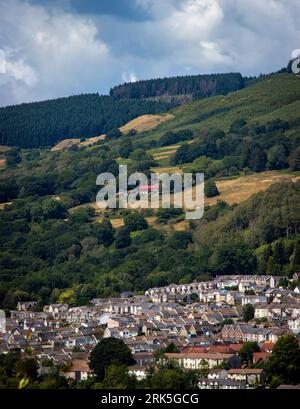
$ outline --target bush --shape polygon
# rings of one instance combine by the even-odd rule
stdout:
[[[118,139],[123,135],[121,131],[117,128],[113,129],[107,133],[106,138],[108,140],[114,139]]]
[[[205,196],[208,198],[210,198],[218,196],[220,194],[217,187],[215,182],[213,181],[209,181],[205,183]]]
[[[148,228],[148,224],[145,218],[140,214],[136,212],[132,213],[130,213],[130,214],[124,217],[125,226],[132,232],[134,231],[145,230]]]
[[[159,209],[157,212],[157,219],[158,223],[166,223],[170,220],[182,215],[183,213],[182,209],[177,209],[171,208],[169,209]]]
[[[117,231],[115,244],[116,248],[121,249],[128,247],[131,245],[132,241],[130,234],[130,229],[127,228],[129,227],[122,227]]]

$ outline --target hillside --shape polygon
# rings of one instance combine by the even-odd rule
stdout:
[[[218,74],[206,75],[186,76],[140,81],[132,83],[126,83],[122,85],[114,87],[110,92],[110,95],[120,98],[125,98],[129,99],[134,98],[151,98],[164,99],[177,98],[184,101],[182,97],[186,97],[186,100],[191,99],[201,99],[217,95],[225,95],[229,93],[240,89],[244,87],[244,80],[240,73],[231,73],[229,74]]]
[[[280,74],[266,77],[243,89],[221,97],[213,97],[183,105],[171,111],[172,119],[140,130],[124,134],[114,131],[94,145],[82,142],[77,146],[54,152],[49,149],[4,149],[0,156],[6,165],[0,172],[0,280],[0,306],[15,308],[17,300],[36,299],[44,303],[58,301],[62,297],[72,305],[86,304],[90,298],[114,295],[126,290],[142,291],[147,288],[177,282],[187,282],[220,273],[252,273],[291,274],[300,267],[299,222],[300,185],[298,179],[300,167],[299,134],[300,120],[300,81],[293,75]],[[117,176],[119,163],[127,164],[129,174],[140,170],[144,173],[170,171],[204,172],[207,181],[215,181],[220,194],[206,199],[207,208],[203,219],[190,223],[185,220],[184,213],[177,209],[146,210],[139,212],[118,209],[99,212],[93,205],[98,189],[95,182],[98,173],[109,172]],[[140,118],[127,126],[132,129],[142,122]]]
[[[148,135],[148,137],[157,139],[164,133],[170,131],[176,131],[187,128],[197,132],[206,132],[211,129],[218,129],[228,132],[233,122],[237,120],[243,119],[247,121],[252,125],[257,124],[264,124],[275,119],[279,119],[292,122],[295,126],[299,126],[300,118],[300,81],[295,75],[289,74],[278,74],[265,77],[256,81],[253,85],[225,96],[217,96],[206,99],[185,104],[173,110],[172,113],[175,117],[171,124],[166,124],[158,130]]]
[[[217,180],[216,184],[220,195],[212,198],[206,198],[205,204],[210,205],[215,205],[219,201],[223,201],[230,205],[235,204],[239,204],[245,201],[255,194],[259,192],[267,190],[273,184],[281,182],[294,182],[300,180],[300,176],[298,176],[268,171],[266,172],[256,173],[231,179]]]
[[[163,123],[171,120],[174,118],[173,115],[167,114],[165,115],[144,115],[134,119],[125,125],[120,128],[121,132],[126,133],[126,132],[135,131],[139,133],[146,132],[154,128]]]
[[[300,184],[299,180],[295,183],[279,183],[272,186],[265,192],[260,192],[238,207],[229,209],[221,203],[207,212],[205,217],[199,224],[194,235],[195,250],[200,252],[203,264],[208,271],[224,274],[241,273],[247,274],[254,271],[261,274],[272,274],[276,275],[289,274],[299,269],[300,257],[300,245],[299,236],[300,222],[299,215],[300,209],[299,200]]]
[[[75,145],[81,144],[80,143],[80,139],[67,139],[60,142],[51,149],[52,152],[55,152],[65,150]]]
[[[116,231],[106,217],[101,223],[91,209],[81,208],[68,215],[63,202],[46,199],[23,199],[16,202],[0,212],[0,249],[0,300],[1,306],[12,307],[20,299],[37,299],[44,303],[57,301],[62,294],[70,305],[82,305],[92,298],[113,295],[126,290],[140,291],[152,287],[178,282],[190,282],[212,274],[250,274],[259,272],[263,274],[290,274],[300,267],[299,205],[300,201],[300,183],[284,183],[272,185],[267,192],[257,194],[237,207],[229,207],[222,202],[206,211],[204,219],[193,225],[193,229],[182,231],[171,230],[172,223],[178,223],[180,216],[159,212],[156,221],[149,220],[149,214],[144,213],[133,217],[125,216],[126,229],[120,227],[123,223],[115,224]],[[152,226],[144,222],[144,216]]]
[[[277,74],[258,80],[251,86],[223,97],[214,97],[199,101],[195,101],[172,110],[173,120],[162,125],[152,130],[143,136],[139,142],[148,148],[148,153],[153,156],[160,168],[178,167],[185,171],[205,172],[208,177],[223,178],[229,176],[238,176],[243,169],[250,171],[281,170],[289,167],[289,157],[296,152],[300,144],[300,82],[295,75]],[[299,166],[295,165],[294,170],[298,170]],[[293,162],[298,160],[291,158]]]
[[[204,98],[214,95],[223,95],[242,88],[244,84],[241,74],[219,74],[215,75],[188,77],[180,77],[171,79],[157,80],[153,82],[139,82],[118,87],[111,91],[111,96],[100,96],[96,94],[81,95],[40,102],[0,108],[0,144],[5,145],[25,148],[52,147],[59,142],[66,139],[91,138],[104,134],[115,128],[119,128],[139,116],[160,114],[185,101],[175,98],[183,95],[193,99]],[[148,96],[157,96],[167,95],[168,99],[164,101],[160,98],[149,99]]]
[[[40,102],[0,108],[0,144],[25,148],[35,148],[53,146],[57,143],[65,139],[84,138],[94,137],[107,132],[114,128],[122,126],[131,120],[141,115],[148,114],[157,114],[166,111],[175,105],[167,102],[136,100],[121,100],[117,98],[95,94],[87,94]]]
[[[126,124],[119,128],[122,133],[127,133],[131,131],[135,132],[140,133],[146,132],[156,127],[162,123],[172,120],[173,116],[171,114],[155,115],[143,115],[133,119]],[[105,134],[99,136],[88,138],[83,141],[79,139],[66,139],[60,142],[51,149],[52,152],[61,151],[68,149],[73,146],[88,147],[105,140],[106,136]]]

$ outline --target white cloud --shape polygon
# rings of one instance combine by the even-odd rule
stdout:
[[[130,73],[126,72],[123,72],[122,75],[122,80],[127,83],[132,83],[138,81],[138,78],[135,73],[131,72]]]
[[[37,83],[38,79],[37,80],[37,75],[33,68],[26,64],[25,64],[23,60],[19,59],[18,60],[13,62],[9,61],[7,62],[6,67],[6,74],[9,76],[13,77],[14,80],[23,82],[26,86],[31,87],[32,87]]]
[[[130,82],[142,79],[174,75],[219,72],[240,71],[246,75],[250,75],[273,71],[287,64],[293,49],[299,48],[300,30],[299,26],[300,14],[300,0],[266,0],[135,0],[137,5],[149,17],[138,21],[125,19],[110,15],[85,16],[53,6],[32,6],[24,0],[0,0],[0,45],[9,55],[8,67],[11,75],[1,76],[1,84],[6,77],[5,88],[1,85],[1,104],[54,97],[83,92],[108,92],[110,87],[123,81]]]
[[[108,46],[98,38],[98,31],[93,21],[85,17],[69,14],[59,9],[49,9],[39,6],[33,6],[19,0],[13,0],[9,2],[0,0],[1,13],[0,18],[1,31],[6,32],[8,36],[0,39],[7,56],[7,67],[6,86],[11,89],[10,103],[16,103],[28,100],[46,98],[88,91],[97,91],[100,86],[102,74],[107,77],[109,69],[110,55]],[[90,86],[94,80],[93,90]]]
[[[6,74],[6,55],[4,51],[0,49],[0,74]]]

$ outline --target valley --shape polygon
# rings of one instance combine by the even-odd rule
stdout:
[[[218,274],[292,274],[299,265],[299,177],[300,111],[298,107],[300,96],[300,82],[292,74],[282,73],[256,79],[242,88],[228,93],[195,100],[158,113],[138,114],[118,127],[113,126],[105,132],[52,142],[52,146],[1,149],[0,156],[3,166],[0,170],[0,224],[1,268],[0,301],[2,306],[12,308],[19,297],[39,300],[44,303],[60,301],[61,295],[68,291],[74,306],[94,297],[112,296],[128,290],[138,292],[149,287],[196,280]],[[99,210],[94,203],[98,189],[95,183],[97,175],[108,171],[117,177],[120,164],[127,164],[129,174],[137,171],[145,173],[180,172],[205,173],[205,185],[213,186],[212,192],[205,199],[206,208],[203,219],[189,223],[181,209]],[[285,248],[286,258],[278,260],[272,256],[278,246]],[[85,98],[87,110],[91,98]],[[119,100],[115,105],[125,104],[125,100]]]

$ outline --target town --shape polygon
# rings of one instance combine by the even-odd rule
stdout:
[[[300,290],[299,284],[300,273],[295,273],[291,279],[278,276],[217,276],[211,281],[147,289],[144,295],[135,295],[130,292],[123,293],[119,298],[93,299],[88,306],[74,307],[64,304],[45,305],[41,310],[35,301],[18,302],[16,310],[10,311],[10,315],[0,329],[0,354],[6,354],[17,349],[23,354],[29,353],[38,361],[38,371],[40,375],[49,373],[54,365],[61,368],[61,373],[66,379],[81,382],[93,377],[93,372],[89,366],[89,357],[91,352],[102,339],[111,338],[121,339],[131,350],[135,363],[128,368],[128,372],[140,380],[146,378],[148,369],[154,367],[159,362],[175,362],[177,366],[186,370],[203,370],[198,382],[199,389],[251,389],[265,384],[263,363],[270,358],[274,346],[280,337],[290,334],[294,335],[300,343]],[[250,343],[258,345],[250,355],[251,361],[243,359],[243,347]],[[165,354],[159,354],[164,349]]]

